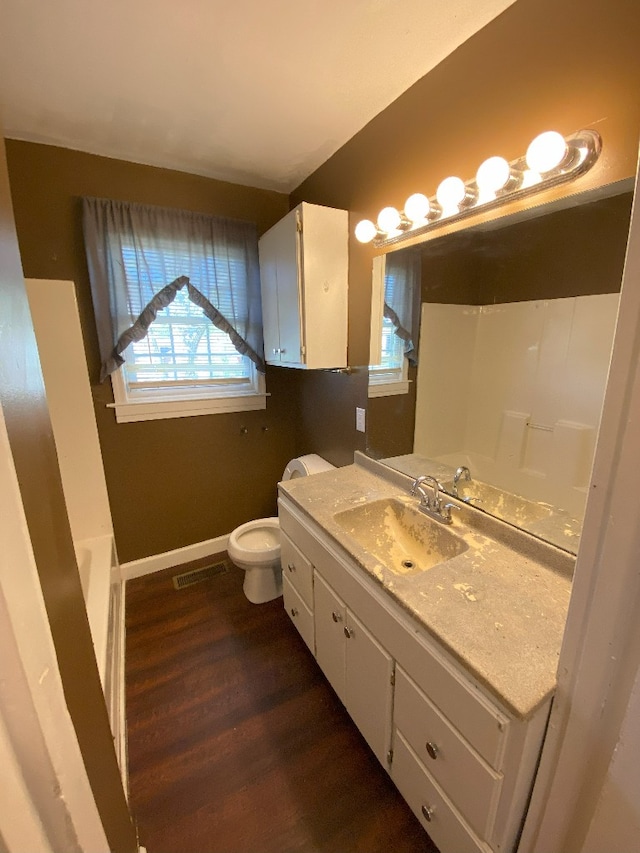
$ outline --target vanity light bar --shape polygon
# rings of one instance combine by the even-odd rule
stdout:
[[[566,137],[554,131],[547,131],[536,137],[529,146],[525,155],[509,162],[498,156],[490,157],[481,164],[474,179],[466,182],[455,176],[446,177],[440,184],[434,197],[429,198],[418,192],[407,198],[403,213],[392,207],[386,207],[381,210],[376,223],[364,219],[356,225],[355,236],[362,243],[373,242],[374,247],[391,245],[410,237],[418,236],[439,225],[450,223],[477,212],[492,209],[506,202],[530,195],[574,179],[591,168],[601,152],[602,142],[597,131],[586,129]]]

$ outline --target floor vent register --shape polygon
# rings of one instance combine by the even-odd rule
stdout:
[[[225,560],[210,566],[193,570],[177,575],[173,577],[173,584],[175,589],[179,590],[189,586],[209,580],[218,575],[223,574],[228,572],[230,568],[230,562]]]

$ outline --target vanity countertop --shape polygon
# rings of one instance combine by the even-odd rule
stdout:
[[[450,528],[469,544],[468,550],[419,574],[405,577],[392,572],[365,550],[333,519],[336,513],[379,499],[408,496],[408,477],[401,487],[397,474],[389,479],[374,472],[375,464],[356,464],[279,484],[282,493],[315,522],[409,614],[421,623],[464,667],[516,716],[527,719],[552,693],[556,684],[556,671],[569,600],[574,559],[566,553],[462,504]]]

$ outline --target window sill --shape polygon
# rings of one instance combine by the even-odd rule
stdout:
[[[404,394],[408,393],[409,389],[409,380],[401,380],[397,381],[384,383],[370,383],[368,387],[368,397],[373,398]]]
[[[267,394],[253,394],[255,395],[233,396],[216,398],[190,399],[166,401],[142,402],[135,403],[131,402],[108,404],[108,407],[115,409],[117,423],[126,423],[160,419],[186,417],[219,413],[227,413],[260,410],[266,408],[266,402]]]

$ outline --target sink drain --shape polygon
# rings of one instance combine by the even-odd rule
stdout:
[[[401,563],[402,567],[406,569],[412,569],[415,567],[415,563],[411,560],[407,559],[408,560],[403,560]]]

